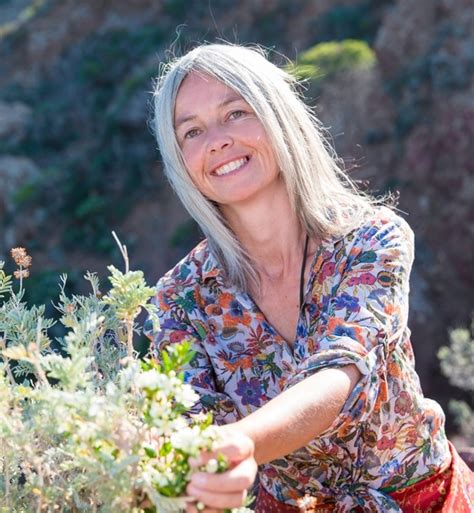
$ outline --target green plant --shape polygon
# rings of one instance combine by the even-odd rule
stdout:
[[[449,347],[445,346],[438,351],[438,356],[443,374],[448,378],[450,383],[459,388],[468,392],[472,396],[474,392],[474,376],[473,372],[474,360],[474,321],[471,325],[471,330],[458,328],[450,331],[450,343]],[[463,401],[455,400],[451,400],[448,405],[462,433],[470,445],[474,445],[474,412],[471,406]]]
[[[339,73],[354,70],[367,69],[373,66],[376,60],[375,54],[364,41],[346,39],[342,41],[333,41],[318,44],[301,53],[295,63],[289,66],[289,71],[293,73],[297,78],[314,81],[330,78]]]
[[[188,459],[212,448],[218,438],[218,431],[211,424],[211,415],[182,416],[198,400],[195,392],[184,382],[180,368],[194,357],[189,344],[173,345],[158,361],[150,356],[142,362],[137,359],[133,347],[133,334],[138,331],[135,321],[142,308],[147,310],[153,323],[157,323],[155,307],[147,303],[154,290],[145,284],[142,272],[129,270],[127,249],[117,240],[125,262],[124,273],[111,266],[111,289],[105,297],[101,293],[98,277],[91,272],[85,275],[92,292],[84,296],[66,294],[66,276],[61,276],[59,298],[56,305],[67,333],[59,339],[61,351],[54,351],[50,331],[55,322],[45,317],[43,305],[30,307],[23,301],[25,280],[29,278],[31,258],[23,248],[14,248],[12,255],[18,268],[14,274],[19,286],[5,272],[0,261],[0,510],[11,513],[28,511],[69,513],[83,511],[150,513],[183,511],[186,501],[182,495],[193,471]],[[205,465],[206,471],[222,471],[228,466],[222,456]]]

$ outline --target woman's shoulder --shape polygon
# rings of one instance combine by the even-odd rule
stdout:
[[[405,231],[412,231],[407,221],[392,208],[382,205],[374,208],[370,215],[367,216],[360,228],[362,230],[372,227],[382,228],[393,227]]]
[[[414,241],[414,237],[413,232],[407,221],[392,209],[385,206],[376,206],[372,212],[365,217],[359,226],[347,233],[343,238],[347,242],[351,242],[365,247],[380,243],[380,242],[394,239],[403,240],[409,245],[413,245]]]
[[[216,266],[215,261],[209,249],[207,238],[199,243],[186,255],[159,279],[157,286],[158,290],[172,287],[178,290],[182,290],[200,283],[209,271]]]
[[[385,253],[404,255],[406,261],[413,261],[414,255],[414,234],[408,223],[393,209],[383,206],[377,206],[354,226],[343,234],[334,236],[324,240],[322,246],[328,257],[330,253],[336,261],[349,257],[354,258],[368,252],[371,256],[375,252],[382,258]]]

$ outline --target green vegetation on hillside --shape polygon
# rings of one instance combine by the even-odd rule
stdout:
[[[299,79],[309,80],[313,82],[328,79],[339,73],[355,70],[367,69],[373,66],[377,60],[374,51],[363,41],[348,39],[341,41],[334,41],[322,43],[316,45],[299,54],[296,62],[289,66],[288,70]]]

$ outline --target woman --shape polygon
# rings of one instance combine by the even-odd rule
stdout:
[[[157,350],[185,339],[192,340],[195,356],[186,372],[186,379],[201,396],[196,409],[211,410],[225,437],[222,449],[235,467],[224,475],[195,474],[187,492],[207,505],[208,510],[239,506],[259,464],[258,512],[297,512],[299,505],[317,511],[399,512],[404,511],[469,511],[469,471],[448,443],[444,430],[444,415],[438,404],[423,397],[414,365],[407,324],[409,277],[413,256],[412,230],[392,210],[358,191],[342,170],[324,139],[321,128],[296,93],[293,78],[266,60],[259,51],[228,45],[200,46],[170,65],[159,80],[155,95],[156,133],[167,176],[188,211],[198,223],[207,238],[159,281],[156,300],[160,310],[161,329],[153,338]]]

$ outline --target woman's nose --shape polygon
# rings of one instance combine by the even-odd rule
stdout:
[[[213,130],[209,135],[209,149],[211,153],[217,152],[227,148],[231,146],[233,142],[232,137],[228,134],[221,130]]]

